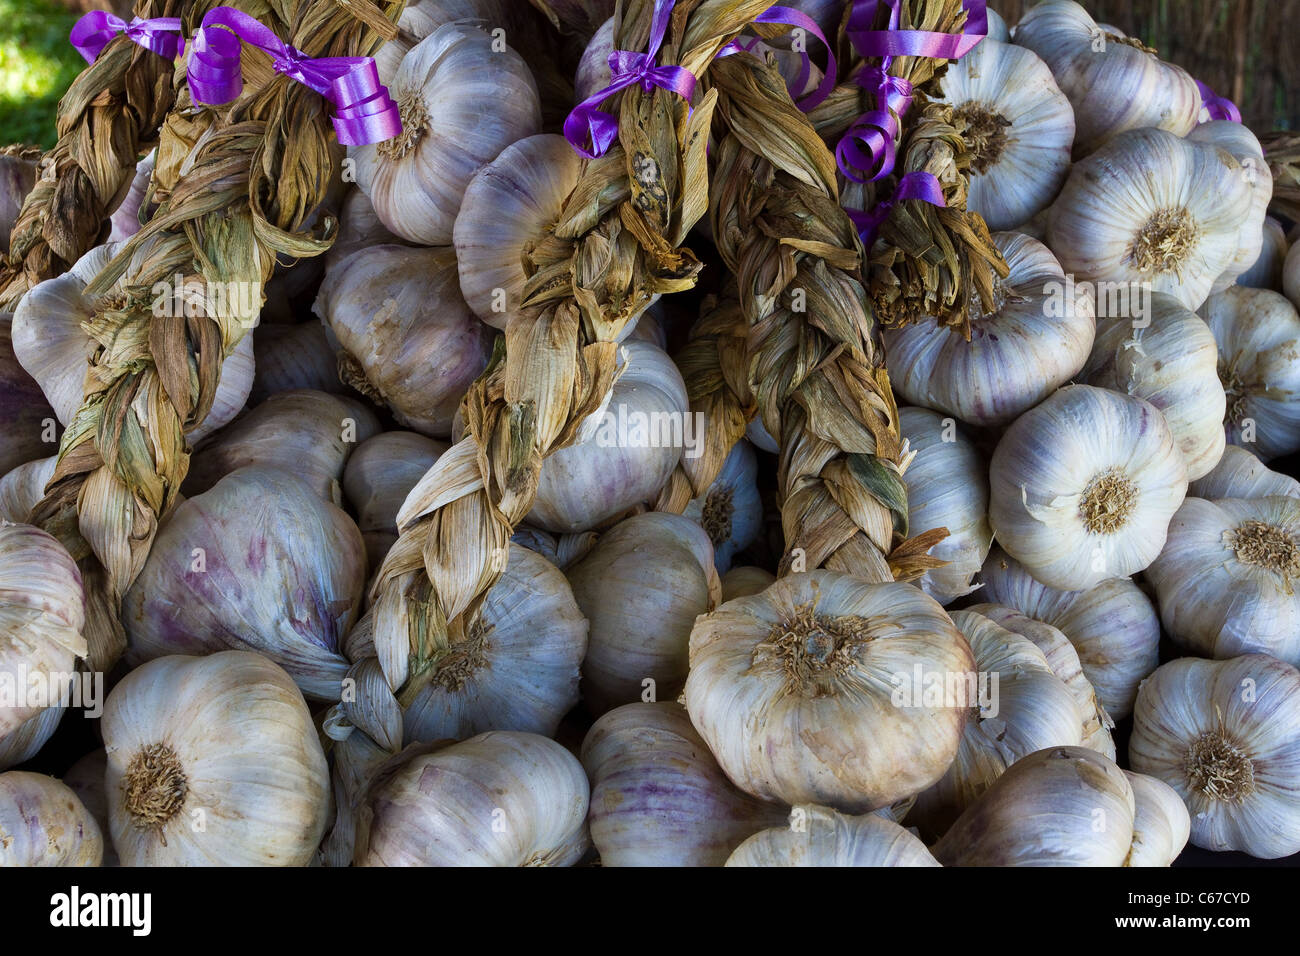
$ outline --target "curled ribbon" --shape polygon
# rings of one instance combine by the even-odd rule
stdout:
[[[638,84],[648,93],[657,87],[678,95],[689,101],[694,92],[697,80],[692,73],[680,66],[656,66],[655,61],[664,40],[675,0],[656,0],[647,53],[614,50],[607,59],[611,70],[611,83],[575,107],[566,118],[563,127],[565,137],[578,153],[588,158],[595,158],[606,153],[618,135],[618,120],[598,108],[604,101],[619,91]],[[588,137],[592,145],[591,151],[586,148]]]
[[[324,95],[336,108],[332,121],[341,144],[359,145],[391,139],[402,132],[400,112],[379,80],[373,57],[338,57],[312,58],[280,39],[270,28],[240,10],[219,5],[205,15],[200,29],[193,38],[187,73],[191,93],[196,104],[220,105],[236,99],[244,87],[240,67],[241,40],[269,54],[275,71]]]
[[[123,35],[138,45],[168,59],[175,59],[184,49],[184,39],[180,36],[181,20],[173,17],[145,19],[136,16],[129,23],[116,15],[103,11],[92,11],[79,18],[70,32],[69,41],[86,61],[93,64],[108,43],[118,35]]]
[[[815,21],[802,11],[778,5],[774,5],[754,19],[755,23],[781,24],[803,29],[820,41],[827,51],[827,68],[817,89],[796,103],[800,110],[808,112],[824,101],[835,88],[838,68],[832,47]],[[760,38],[738,38],[725,45],[716,56],[721,57],[740,52],[752,52],[760,41]],[[794,87],[800,90],[806,88],[812,67],[811,58],[807,52],[802,52],[803,63]]]
[[[862,240],[865,249],[870,250],[877,232],[897,203],[906,200],[920,200],[942,208],[946,203],[941,186],[933,174],[923,171],[915,171],[902,176],[892,197],[878,204],[870,212],[851,209],[845,210]]]
[[[1201,96],[1209,121],[1220,120],[1242,123],[1242,116],[1237,106],[1230,99],[1219,96],[1207,85],[1197,79],[1196,84]]]

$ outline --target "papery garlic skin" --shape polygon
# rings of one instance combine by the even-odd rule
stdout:
[[[489,730],[525,731],[553,738],[564,715],[578,703],[580,667],[587,648],[589,623],[580,611],[563,573],[539,555],[512,543],[505,572],[486,597],[480,615],[464,640],[453,644],[450,653],[433,664],[433,676],[405,709],[403,728],[406,742],[464,739]]]
[[[1192,823],[1187,808],[1177,791],[1156,777],[1125,771],[1125,775],[1133,789],[1136,809],[1132,846],[1125,865],[1132,867],[1169,867],[1187,845]]]
[[[104,845],[98,824],[70,789],[54,777],[22,771],[10,771],[0,775],[0,867],[97,867],[101,865]]]
[[[957,752],[966,715],[964,708],[933,701],[905,699],[915,669],[941,676],[972,673],[975,663],[965,639],[936,602],[912,586],[897,583],[873,584],[828,570],[788,575],[760,594],[731,601],[697,621],[690,640],[690,670],[684,697],[691,719],[730,779],[750,794],[789,805],[812,802],[853,813],[877,809],[929,786],[941,778]]]
[[[849,816],[825,807],[803,805],[792,808],[789,825],[765,830],[745,840],[726,861],[727,867],[937,867],[941,865],[918,838],[898,824],[874,814]]]
[[[1174,296],[1189,309],[1198,309],[1210,294],[1215,281],[1234,264],[1243,227],[1252,216],[1253,188],[1238,159],[1214,145],[1181,138],[1163,130],[1149,128],[1126,131],[1074,166],[1060,194],[1049,210],[1048,243],[1066,272],[1094,283],[1113,283],[1136,290],[1146,288]]]
[[[990,463],[990,523],[1001,546],[1046,585],[1064,590],[1086,590],[1110,578],[1127,576],[1147,567],[1161,551],[1169,521],[1183,500],[1187,485],[1186,469],[1163,415],[1148,402],[1104,389],[1076,384],[1062,389],[1012,423],[995,449]]]
[[[763,509],[757,484],[758,464],[753,447],[742,438],[730,450],[717,477],[703,495],[692,500],[683,512],[684,516],[700,524],[709,536],[714,548],[715,564],[720,575],[728,570],[735,554],[745,549],[757,539],[762,529]]]
[[[1266,653],[1292,664],[1300,664],[1300,596],[1294,588],[1300,581],[1300,499],[1279,496],[1250,499],[1206,500],[1188,497],[1171,522],[1166,547],[1146,574],[1156,593],[1163,623],[1173,638],[1197,654],[1223,659],[1249,653]]]
[[[991,230],[1010,230],[1048,206],[1060,190],[1070,169],[1075,120],[1070,102],[1057,86],[1045,62],[1027,49],[987,37],[947,70],[941,81],[942,97],[969,126],[966,137],[973,147],[967,207],[983,216]]]
[[[112,224],[108,242],[113,243],[124,241],[137,233],[141,229],[140,212],[154,171],[156,160],[156,149],[138,162],[126,196],[110,218]]]
[[[944,412],[972,425],[1005,424],[1044,399],[1083,368],[1093,343],[1095,324],[1093,302],[1083,289],[1070,284],[1052,252],[1038,241],[1016,233],[997,233],[993,241],[1009,263],[1009,277],[995,280],[995,311],[970,315],[971,338],[968,342],[957,328],[941,327],[932,317],[885,333],[887,363],[893,387],[910,403]]]
[[[41,710],[7,734],[0,735],[0,772],[19,765],[35,756],[48,741],[57,729],[66,708],[55,705]]]
[[[1029,617],[1059,629],[1077,650],[1084,673],[1094,688],[1106,712],[1117,721],[1130,714],[1140,681],[1156,668],[1159,658],[1160,622],[1156,610],[1145,594],[1130,578],[1110,579],[1087,591],[1063,591],[1046,586],[1035,579],[1026,568],[995,545],[981,573],[981,598],[1013,608]]]
[[[57,455],[40,459],[19,465],[0,477],[0,520],[16,523],[25,523],[35,507],[44,497],[44,489],[52,477],[57,463]]]
[[[453,225],[466,187],[474,174],[511,143],[541,131],[540,102],[535,81],[520,55],[510,48],[497,52],[490,34],[469,24],[448,23],[435,30],[406,53],[388,88],[401,113],[402,134],[382,143],[349,147],[349,156],[356,160],[357,184],[370,199],[383,225],[406,240],[423,245],[448,245],[452,240]]]
[[[930,549],[930,555],[948,563],[942,567],[927,570],[915,584],[943,605],[973,591],[972,578],[981,568],[991,546],[992,534],[988,524],[988,482],[986,465],[981,455],[952,419],[924,409],[899,408],[900,431],[916,455],[902,477],[907,490],[908,524],[913,534],[934,528],[947,528],[948,537]]]
[[[1223,149],[1237,159],[1241,166],[1241,174],[1251,187],[1251,199],[1249,211],[1240,228],[1235,256],[1213,284],[1212,293],[1220,292],[1237,282],[1239,277],[1250,269],[1260,254],[1263,246],[1265,217],[1273,192],[1273,178],[1266,162],[1263,150],[1257,138],[1244,124],[1225,120],[1214,120],[1199,124],[1186,136],[1189,141],[1208,144]]]
[[[583,740],[581,758],[592,785],[589,821],[591,836],[604,866],[720,866],[746,838],[767,826],[779,826],[787,813],[784,807],[758,800],[735,787],[725,776],[680,703],[667,701],[630,703],[609,711],[595,722]]]
[[[684,517],[662,512],[651,512],[630,517],[602,535],[588,555],[567,571],[577,605],[590,622],[587,651],[582,668],[582,695],[589,711],[596,715],[616,706],[643,699],[648,689],[652,700],[675,700],[687,679],[690,631],[698,616],[716,608],[721,593],[709,538],[700,526]]]
[[[1202,103],[1194,79],[1180,67],[1162,61],[1136,41],[1104,31],[1081,5],[1070,0],[1047,0],[1029,9],[1016,26],[1014,42],[1033,51],[1045,62],[1073,107],[1077,126],[1074,155],[1084,157],[1123,131],[1145,127],[1158,127],[1184,137],[1196,126]]]
[[[1189,479],[1201,478],[1219,462],[1226,444],[1222,424],[1228,403],[1218,373],[1218,350],[1214,335],[1199,317],[1170,296],[1155,292],[1151,296],[1147,315],[1140,320],[1120,318],[1101,320],[1083,379],[1088,383],[1146,400],[1161,411],[1182,456]]]
[[[1214,851],[1239,850],[1264,859],[1276,859],[1300,851],[1300,795],[1295,770],[1300,761],[1300,674],[1293,666],[1264,655],[1253,654],[1216,662],[1185,658],[1162,665],[1142,687],[1136,706],[1129,755],[1133,770],[1161,779],[1179,794],[1190,812],[1191,843]]]
[[[207,492],[181,504],[159,532],[144,567],[123,601],[122,620],[128,636],[128,660],[135,664],[170,654],[204,654],[229,648],[256,650],[281,664],[307,696],[337,701],[349,665],[339,652],[340,643],[359,613],[366,572],[364,544],[353,520],[339,508],[319,498],[305,482],[282,470],[253,466],[233,471]]]
[[[1237,277],[1236,282],[1240,286],[1268,289],[1278,291],[1282,290],[1282,282],[1284,263],[1288,253],[1288,244],[1285,232],[1279,221],[1270,216],[1266,216],[1263,226],[1259,254],[1247,270]]]
[[[570,866],[582,857],[590,843],[585,824],[589,802],[588,781],[579,761],[559,744],[540,735],[495,730],[413,758],[374,787],[366,802],[373,821],[358,843],[356,863],[363,866]]]
[[[311,716],[300,693],[286,672],[264,656],[244,651],[226,651],[203,657],[169,656],[143,664],[126,675],[109,694],[101,722],[107,758],[107,789],[112,840],[124,866],[303,866],[311,860],[325,828],[329,809],[329,771]]]
[[[1209,299],[1200,312],[1216,338],[1219,352],[1219,373],[1227,396],[1226,433],[1228,442],[1245,446],[1265,461],[1300,449],[1300,337],[1300,315],[1287,299],[1272,291],[1234,286]]]
[[[348,389],[340,382],[336,349],[330,343],[322,325],[316,321],[293,325],[267,325],[259,327],[254,334],[255,373],[248,399],[249,407],[255,407],[274,394],[293,390],[308,389],[334,394],[344,394]]]
[[[1188,496],[1210,500],[1229,498],[1260,498],[1279,495],[1300,498],[1300,482],[1290,476],[1269,469],[1250,451],[1238,445],[1228,445],[1218,465],[1203,477],[1189,484]],[[3,495],[5,483],[0,479],[0,495]]]
[[[1136,813],[1135,794],[1124,772],[1105,756],[1081,747],[1054,747],[1036,752],[1017,761],[973,804],[930,850],[943,866],[1121,866],[1130,855]]]
[[[408,493],[449,446],[414,432],[392,431],[376,435],[362,442],[348,459],[343,476],[343,491],[355,515],[365,541],[370,568],[376,569],[397,538],[397,514]]]
[[[0,472],[5,472],[57,450],[54,412],[37,382],[22,365],[15,353],[11,335],[11,326],[5,315],[0,314]]]

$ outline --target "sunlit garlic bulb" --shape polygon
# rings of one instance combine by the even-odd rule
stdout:
[[[758,464],[756,454],[747,441],[741,439],[734,445],[724,461],[718,476],[702,496],[691,501],[682,514],[703,526],[713,544],[716,567],[720,573],[726,573],[736,552],[742,551],[756,540],[762,528],[763,510],[757,483]]]
[[[1263,150],[1258,140],[1248,127],[1241,123],[1224,120],[1215,120],[1200,124],[1186,136],[1189,141],[1208,144],[1224,150],[1232,155],[1241,165],[1241,174],[1251,188],[1250,209],[1240,228],[1236,253],[1226,269],[1215,281],[1212,292],[1217,293],[1231,286],[1253,266],[1263,249],[1265,217],[1273,192],[1273,177],[1267,165]]]
[[[1136,809],[1133,840],[1126,866],[1135,867],[1169,867],[1186,845],[1190,836],[1191,822],[1188,810],[1178,792],[1158,778],[1144,774],[1125,771],[1125,775],[1133,789]]]
[[[793,808],[787,825],[764,830],[745,840],[725,862],[728,867],[935,867],[940,865],[921,841],[901,826],[876,814],[849,816],[825,807],[803,805]]]
[[[0,867],[97,867],[101,865],[104,843],[99,826],[71,789],[54,777],[22,771],[10,771],[0,774]]]
[[[490,31],[497,28],[507,29],[514,26],[514,19],[509,15],[510,0],[411,0],[404,7],[398,21],[398,36],[384,44],[375,54],[375,62],[381,81],[386,85],[391,85],[403,58],[418,43],[444,24],[459,21],[467,21],[480,28]]]
[[[1300,498],[1300,482],[1290,476],[1271,470],[1246,448],[1229,444],[1216,468],[1203,477],[1189,484],[1188,497],[1212,500],[1228,498],[1260,498],[1279,495]],[[0,479],[0,497],[4,494],[5,481]]]

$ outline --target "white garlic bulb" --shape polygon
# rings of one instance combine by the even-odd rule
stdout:
[[[433,676],[406,708],[403,724],[406,742],[464,739],[489,730],[525,731],[553,738],[564,715],[578,703],[580,667],[587,648],[588,625],[562,572],[542,557],[522,546],[511,544],[505,572],[485,598],[480,615],[465,638],[433,666]]]
[[[380,244],[355,252],[328,271],[313,308],[341,343],[340,370],[343,381],[379,403],[389,405],[400,424],[437,438],[447,438],[458,406],[470,384],[486,368],[493,332],[471,312],[459,293],[455,252],[449,248],[424,249]]]
[[[1198,309],[1208,297],[1216,280],[1235,263],[1244,224],[1252,220],[1253,185],[1238,159],[1219,147],[1178,137],[1161,129],[1147,128],[1124,132],[1087,158],[1075,164],[1059,196],[1048,212],[1048,243],[1066,272],[1097,285],[1097,299],[1114,287],[1131,293],[1143,288],[1172,295],[1190,309]]]
[[[1285,232],[1278,220],[1266,215],[1263,227],[1259,254],[1249,268],[1237,277],[1237,285],[1274,290],[1281,290],[1284,263],[1288,253],[1288,244]]]
[[[58,727],[64,712],[65,707],[55,705],[41,710],[7,734],[0,735],[0,772],[19,765],[35,756],[54,734]]]
[[[1300,242],[1296,242],[1289,249],[1283,264],[1282,291],[1294,306],[1300,309]]]
[[[761,568],[750,566],[731,567],[721,578],[721,601],[725,603],[735,598],[759,593],[775,582],[776,576]]]
[[[429,753],[417,754],[378,782],[369,794],[358,836],[356,863],[365,866],[570,866],[582,858],[590,843],[585,824],[589,800],[588,781],[578,760],[558,743],[535,734],[495,730]]]
[[[1015,421],[995,448],[990,465],[990,523],[1000,544],[1044,584],[1064,590],[1086,590],[1109,578],[1128,576],[1150,565],[1162,548],[1169,521],[1186,495],[1186,470],[1163,415],[1148,402],[1104,389],[1076,384],[1062,389]]]
[[[156,149],[141,159],[136,165],[136,170],[125,197],[110,218],[111,229],[108,241],[112,243],[124,241],[137,233],[141,227],[141,210],[155,166],[156,158]]]
[[[341,504],[340,480],[352,451],[380,430],[378,420],[368,407],[353,398],[309,390],[276,393],[212,437],[194,454],[184,487],[185,494],[194,497],[212,488],[220,479],[238,469],[252,465],[283,470],[308,483],[323,500]]]
[[[1107,713],[1117,720],[1130,714],[1140,681],[1157,667],[1161,625],[1156,610],[1142,590],[1130,578],[1113,578],[1085,591],[1064,591],[1045,586],[1034,578],[1025,567],[994,546],[981,574],[983,588],[979,594],[986,600],[1010,607],[1033,619],[1046,623],[1060,630],[1077,650],[1082,668]]]
[[[763,510],[757,482],[757,457],[752,446],[742,438],[730,449],[716,478],[703,495],[690,501],[682,514],[703,526],[713,545],[715,564],[719,573],[724,573],[730,568],[733,556],[757,540],[762,528]]]
[[[515,25],[515,20],[509,14],[510,0],[413,0],[405,5],[398,20],[398,36],[384,44],[375,54],[376,67],[382,83],[390,87],[402,60],[414,46],[444,24],[459,21],[468,21],[481,28],[491,30],[497,27],[507,28]]]
[[[690,631],[697,617],[715,608],[720,598],[720,586],[708,536],[699,525],[681,516],[656,511],[630,517],[603,534],[586,557],[567,571],[577,605],[590,622],[587,652],[582,667],[582,695],[590,711],[596,715],[618,705],[644,699],[675,700],[687,678]]]
[[[1135,805],[1134,833],[1130,853],[1125,865],[1132,867],[1169,867],[1186,845],[1190,836],[1191,820],[1186,806],[1177,791],[1158,778],[1144,774],[1123,771],[1134,793]]]
[[[1265,159],[1263,150],[1258,140],[1248,127],[1241,123],[1225,120],[1215,120],[1200,124],[1186,136],[1189,141],[1208,144],[1222,149],[1235,157],[1241,166],[1241,174],[1251,188],[1251,200],[1248,214],[1242,222],[1238,236],[1236,253],[1226,269],[1216,280],[1212,288],[1213,294],[1222,291],[1236,282],[1241,275],[1251,268],[1260,254],[1263,246],[1265,217],[1273,193],[1273,178]]]
[[[16,523],[25,523],[35,507],[44,497],[44,489],[53,475],[57,462],[57,455],[18,465],[0,477],[0,520]]]
[[[104,845],[99,826],[71,789],[53,777],[22,771],[10,771],[0,774],[0,867],[99,867],[102,861]]]
[[[24,296],[15,310],[12,328],[14,350],[26,370],[38,382],[61,424],[68,425],[81,405],[88,361],[99,346],[81,326],[94,318],[97,302],[84,296],[85,288],[122,248],[120,243],[110,243],[92,248],[60,276],[41,282]],[[201,423],[186,433],[192,445],[232,420],[245,405],[254,377],[253,336],[246,334],[223,364],[211,410]]]
[[[407,241],[389,231],[380,220],[369,198],[359,189],[352,189],[345,196],[341,204],[339,216],[339,231],[332,246],[325,256],[326,273],[337,268],[338,264],[353,253],[377,245],[407,245]]]
[[[781,825],[786,808],[757,799],[738,789],[726,778],[680,703],[662,701],[655,703],[635,702],[618,707],[601,716],[588,732],[582,744],[581,759],[591,781],[590,834],[604,866],[719,866],[743,840],[765,827]]]
[[[985,314],[973,303],[969,342],[958,329],[940,326],[932,317],[884,333],[888,371],[894,388],[909,403],[941,411],[973,425],[1002,424],[1035,405],[1073,377],[1083,367],[1092,346],[1095,329],[1094,304],[1083,288],[1069,282],[1052,252],[1038,241],[1016,233],[998,233],[993,241],[1004,256],[1011,271],[1006,279],[994,279],[995,309]]]
[[[773,454],[780,453],[780,445],[766,430],[759,415],[749,422],[746,429],[745,438],[758,449]]]
[[[1089,384],[1121,392],[1146,401],[1161,411],[1184,462],[1189,479],[1201,478],[1220,460],[1226,443],[1222,424],[1227,403],[1218,373],[1218,347],[1209,326],[1170,295],[1152,293],[1147,314],[1141,320],[1115,319],[1099,322],[1096,339],[1082,378]]]
[[[55,413],[47,402],[40,386],[23,366],[15,354],[10,323],[0,313],[0,472],[6,472],[22,464],[57,451]]]
[[[1300,482],[1290,476],[1271,470],[1245,448],[1229,444],[1216,468],[1203,477],[1189,484],[1188,496],[1211,500],[1229,498],[1260,498],[1279,495],[1300,498]],[[5,481],[0,479],[0,497],[4,496]]]
[[[1300,795],[1294,770],[1300,758],[1300,672],[1290,665],[1265,655],[1249,654],[1223,662],[1183,658],[1163,665],[1145,682],[1138,697],[1129,754],[1133,770],[1162,780],[1178,793],[1190,811],[1191,843],[1215,851],[1237,850],[1270,860],[1300,851]]]
[[[255,374],[248,400],[249,406],[257,406],[272,395],[281,392],[302,389],[309,389],[335,394],[343,394],[346,390],[339,377],[336,351],[329,341],[324,327],[317,321],[288,325],[265,325],[256,330],[254,338]]]
[[[1011,41],[1011,32],[1003,16],[991,8],[986,8],[987,26],[987,38],[1005,43]]]
[[[1111,760],[1083,747],[1055,747],[1035,752],[1017,761],[966,811],[930,850],[943,866],[1121,866],[1127,860],[1132,847],[1136,809],[1134,792],[1125,775]]]
[[[1081,5],[1070,0],[1046,0],[1028,10],[1017,24],[1013,42],[1034,51],[1048,66],[1073,108],[1076,120],[1075,156],[1085,156],[1123,131],[1145,127],[1157,127],[1183,137],[1195,127],[1203,104],[1194,79],[1180,67],[1162,61],[1137,40],[1104,31]]]
[[[1300,327],[1300,315],[1286,298],[1273,291],[1234,286],[1209,299],[1200,312],[1218,342],[1220,376],[1227,396],[1226,432],[1229,443],[1244,445],[1265,461],[1300,449]]]
[[[579,442],[552,453],[542,464],[535,503],[527,518],[528,523],[555,532],[587,531],[635,506],[653,500],[672,474],[682,454],[698,454],[703,435],[697,416],[691,414],[686,388],[678,369],[667,354],[648,342],[628,339],[620,348],[622,371],[604,408],[587,418]]]
[[[971,647],[978,677],[976,691],[966,703],[968,715],[955,760],[936,784],[920,793],[907,823],[915,822],[930,834],[941,835],[964,809],[973,803],[1006,769],[1022,757],[1046,747],[1080,745],[1082,737],[1082,723],[1076,699],[1069,687],[1054,673],[1043,652],[1030,641],[975,611],[954,611],[951,616]]]
[[[203,657],[167,656],[139,666],[124,677],[108,696],[101,724],[106,752],[110,828],[114,845],[124,866],[224,865],[229,866],[303,866],[311,860],[329,819],[329,778],[325,758],[307,706],[288,674],[266,657],[245,651],[226,651]]]
[[[352,508],[365,541],[370,567],[376,569],[398,536],[396,518],[399,510],[409,492],[449,446],[413,432],[393,431],[376,435],[362,442],[348,459],[343,476],[343,490]]]
[[[144,567],[123,601],[122,620],[129,638],[128,659],[134,663],[170,654],[203,654],[230,648],[260,651],[284,667],[306,695],[325,700],[338,700],[348,664],[339,651],[341,641],[359,613],[366,572],[364,545],[356,525],[342,510],[318,497],[307,484],[285,471],[252,465],[232,472],[203,494],[182,502],[159,532]]]
[[[1163,623],[1173,638],[1197,654],[1224,659],[1247,653],[1265,653],[1294,664],[1300,663],[1300,596],[1294,589],[1300,581],[1300,498],[1280,496],[1212,501],[1189,497],[1170,523],[1168,543],[1146,574],[1156,593]]]
[[[1075,120],[1071,104],[1057,86],[1047,65],[1028,49],[986,38],[947,70],[941,81],[942,98],[967,125],[965,137],[972,149],[967,208],[982,215],[991,230],[1013,229],[1049,205],[1060,190],[1070,169]]]
[[[88,650],[82,631],[85,624],[83,584],[77,566],[63,546],[49,534],[29,525],[0,522],[0,688],[0,736],[11,734],[59,699],[59,687],[72,675],[77,659],[85,657]]]
[[[107,755],[102,746],[75,762],[63,775],[63,783],[72,790],[87,811],[94,819],[104,840],[102,867],[120,867],[120,862],[111,841],[106,783],[107,767]]]
[[[445,245],[451,242],[453,226],[465,189],[473,175],[511,143],[541,131],[540,101],[535,81],[520,55],[508,47],[498,53],[490,34],[469,24],[447,23],[416,44],[403,58],[388,88],[401,114],[402,132],[396,137],[377,144],[349,147],[349,156],[355,160],[357,182],[388,229],[407,240],[425,245]]]
[[[792,808],[789,825],[764,830],[745,840],[726,861],[727,867],[936,867],[940,866],[920,839],[896,823],[874,814],[851,816],[823,807],[805,805]]]
[[[992,534],[987,521],[988,489],[986,463],[969,439],[958,431],[955,421],[925,409],[899,408],[900,431],[916,455],[902,476],[907,490],[908,524],[912,534],[936,528],[947,528],[948,536],[928,552],[948,564],[927,571],[915,584],[943,605],[973,591],[972,578],[980,570],[991,546]]]
[[[909,584],[873,584],[832,571],[789,574],[760,594],[731,601],[697,621],[690,640],[690,671],[684,694],[690,718],[730,779],[750,794],[790,805],[812,802],[853,813],[880,808],[922,790],[941,778],[957,752],[967,711],[942,699],[944,675],[974,673],[974,662],[965,639],[936,602]],[[918,687],[913,674],[940,676],[940,700],[934,701]]]

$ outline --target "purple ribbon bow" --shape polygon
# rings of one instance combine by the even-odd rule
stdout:
[[[1242,123],[1242,116],[1237,106],[1228,98],[1219,96],[1207,85],[1197,79],[1196,84],[1201,96],[1210,121],[1219,120],[1224,120],[1238,123]]]
[[[369,57],[338,57],[312,58],[280,39],[270,28],[236,8],[218,6],[204,16],[201,28],[193,38],[187,73],[193,100],[199,104],[220,105],[238,98],[243,86],[240,64],[241,40],[269,54],[274,70],[322,94],[335,105],[334,127],[341,145],[360,145],[388,140],[400,134],[402,128],[399,110],[378,78],[374,60]]]
[[[675,0],[656,0],[647,53],[614,50],[608,58],[612,83],[576,106],[567,117],[563,126],[565,137],[578,153],[588,158],[595,158],[606,153],[618,135],[618,119],[600,110],[600,105],[613,94],[639,83],[647,93],[657,87],[678,95],[689,101],[695,90],[696,77],[682,66],[655,66],[655,60],[665,38]],[[585,147],[588,137],[593,145],[590,151]]]
[[[834,89],[838,72],[838,65],[831,45],[815,21],[802,11],[778,5],[774,5],[754,19],[755,23],[781,24],[804,29],[820,41],[827,51],[827,68],[817,89],[796,103],[800,110],[808,112],[824,101]],[[752,52],[761,39],[756,37],[732,40],[719,51],[718,58],[740,52]],[[801,91],[806,87],[813,66],[808,52],[802,52],[802,68],[794,86]]]
[[[922,171],[915,171],[902,176],[892,198],[879,203],[870,211],[845,209],[865,247],[869,252],[879,229],[897,203],[906,200],[920,200],[942,208],[946,203],[941,186],[933,174]]]
[[[184,39],[180,36],[181,18],[161,18],[143,19],[135,16],[129,23],[116,15],[103,11],[93,11],[80,17],[70,32],[69,41],[86,61],[93,64],[108,43],[118,35],[124,35],[134,43],[168,59],[175,59],[184,49]]]

